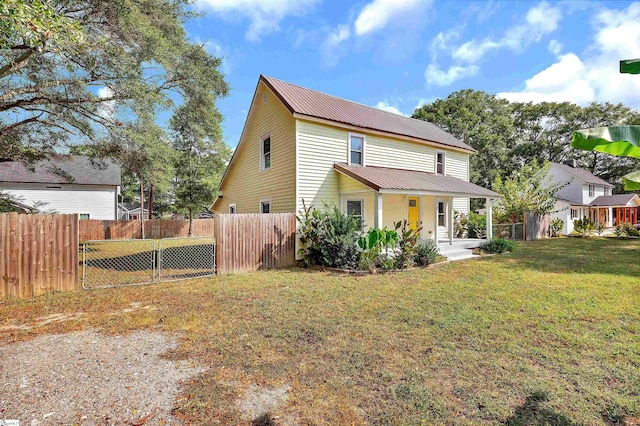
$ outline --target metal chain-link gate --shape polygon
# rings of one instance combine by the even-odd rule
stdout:
[[[184,238],[167,238],[156,241],[152,240],[98,240],[86,241],[82,247],[82,288],[89,289],[141,285],[161,282],[203,277],[214,275],[216,271],[215,258],[215,239],[211,237],[186,237]]]

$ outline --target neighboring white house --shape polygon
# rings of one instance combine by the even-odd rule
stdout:
[[[556,206],[557,212],[552,215],[564,221],[563,234],[570,234],[573,230],[573,220],[589,217],[597,226],[612,227],[620,223],[629,222],[638,223],[638,206],[640,206],[640,198],[635,194],[624,194],[612,195],[613,185],[594,175],[589,171],[576,167],[575,163],[571,165],[552,163],[549,173],[555,183],[569,183],[559,191]]]
[[[139,201],[134,203],[118,203],[118,220],[140,220],[140,205]],[[147,220],[149,219],[148,203],[145,203],[145,208],[143,209],[144,219]]]
[[[117,219],[117,204],[121,181],[121,167],[109,160],[92,161],[88,156],[62,156],[55,159],[43,161],[34,165],[32,170],[18,162],[0,162],[0,191],[8,195],[13,199],[25,205],[34,206],[40,211],[64,214],[79,214],[81,219],[92,219],[113,220]]]

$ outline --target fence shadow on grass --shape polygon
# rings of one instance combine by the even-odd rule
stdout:
[[[503,422],[507,426],[524,426],[543,425],[566,426],[576,426],[578,425],[562,414],[558,413],[550,408],[543,406],[543,403],[549,400],[548,393],[538,391],[529,395],[521,406],[517,407],[514,413]]]

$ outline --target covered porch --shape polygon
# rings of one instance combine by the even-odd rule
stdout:
[[[393,229],[393,223],[407,219],[410,227],[420,230],[420,239],[434,239],[439,246],[467,246],[471,248],[479,246],[484,240],[456,239],[454,229],[454,212],[469,214],[469,199],[474,198],[484,198],[490,207],[499,194],[458,178],[417,171],[379,167],[348,165],[344,163],[335,163],[334,168],[339,174],[339,192],[341,208],[351,214],[362,217],[366,227],[384,228]],[[487,219],[487,236],[492,236],[491,221],[491,211],[489,207]]]
[[[638,224],[640,204],[640,197],[636,194],[618,194],[610,196],[601,196],[593,200],[589,207],[589,217],[597,226],[610,227],[616,226],[625,223]]]

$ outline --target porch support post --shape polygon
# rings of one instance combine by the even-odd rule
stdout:
[[[449,245],[453,245],[454,222],[453,202],[453,198],[454,197],[450,196],[448,202],[448,223]]]
[[[486,224],[487,240],[491,240],[492,238],[492,199],[490,198],[486,198]]]
[[[435,213],[434,218],[435,216],[434,237],[436,248],[438,245],[438,240],[439,236],[438,235],[438,227],[439,211],[438,207],[439,203],[439,199],[436,195],[434,204],[435,206]]]
[[[381,229],[383,226],[383,198],[381,193],[377,192],[375,194],[374,218],[374,227]]]
[[[600,215],[599,213],[600,209],[598,206],[596,209],[596,227],[599,227],[600,225]]]
[[[618,207],[616,207],[616,221],[615,225],[619,225],[620,223],[620,208]]]

